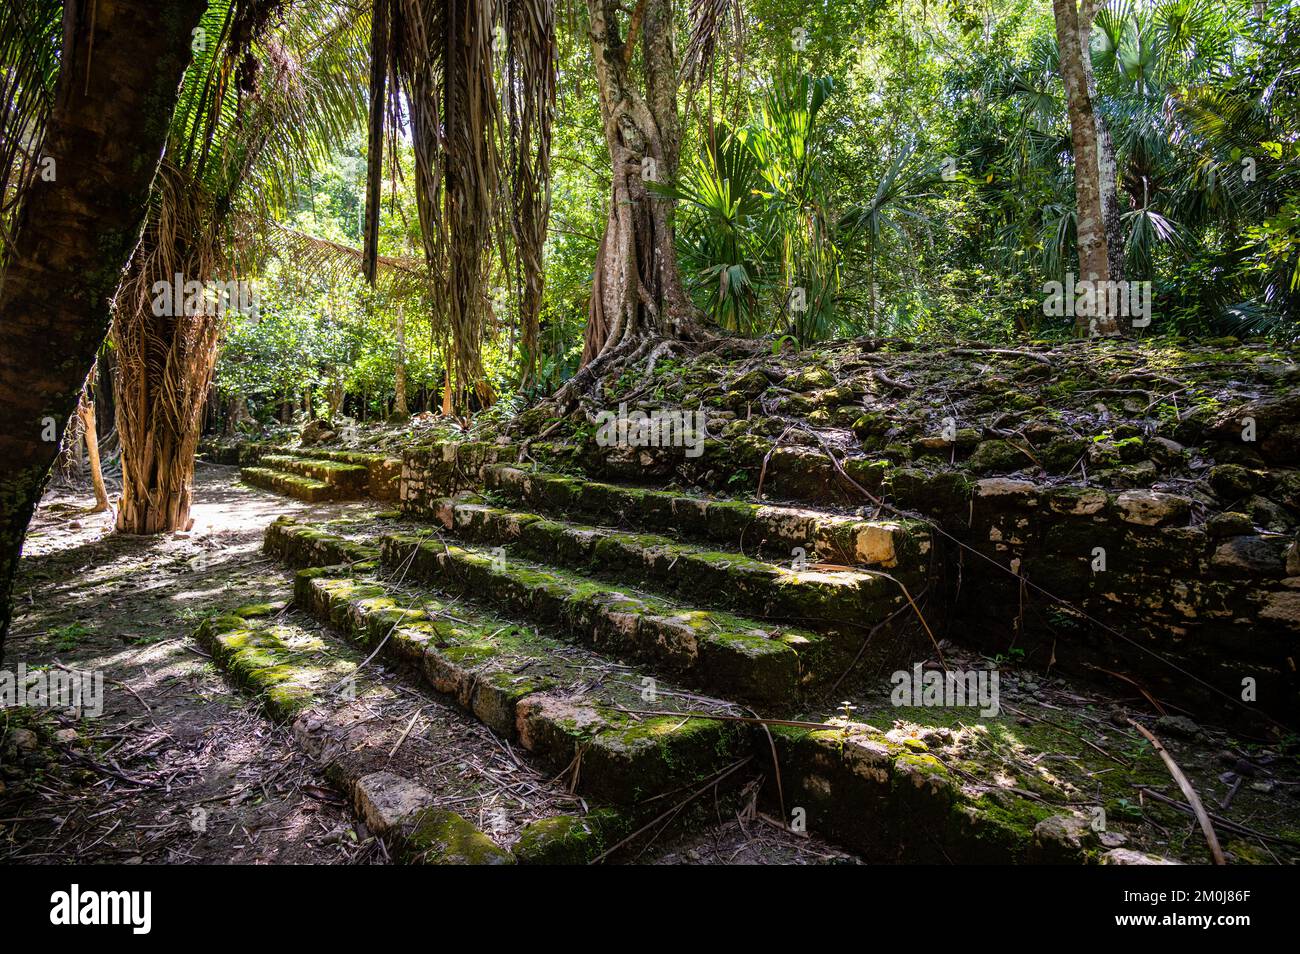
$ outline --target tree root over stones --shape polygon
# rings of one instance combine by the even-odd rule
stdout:
[[[588,423],[596,424],[602,398],[610,382],[617,381],[630,370],[638,369],[639,382],[625,398],[629,400],[642,394],[649,388],[657,364],[667,356],[689,358],[711,353],[743,357],[763,353],[768,347],[764,341],[731,337],[724,335],[712,335],[697,341],[653,336],[640,338],[625,336],[619,344],[607,348],[574,375],[549,398],[541,402],[537,407],[551,409],[555,420],[540,432],[526,437],[520,444],[519,459],[524,461],[532,444],[549,436],[567,419],[579,412]]]

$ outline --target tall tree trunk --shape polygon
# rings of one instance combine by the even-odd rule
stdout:
[[[626,39],[621,36],[616,18],[621,6],[614,0],[588,0],[590,35],[604,129],[612,167],[612,186],[607,221],[596,264],[582,360],[584,367],[606,353],[648,337],[693,338],[701,335],[698,315],[684,288],[675,253],[672,200],[654,194],[652,184],[673,185],[677,180],[680,146],[677,94],[680,74],[674,46],[674,26],[671,0],[642,0],[636,11],[643,14],[639,27],[634,13]],[[632,52],[639,38],[641,45],[643,82],[639,87],[632,73]]]
[[[1098,183],[1100,191],[1110,279],[1115,282],[1124,279],[1124,239],[1119,201],[1117,164],[1113,140],[1104,114],[1096,108],[1097,88],[1089,51],[1090,34],[1085,34],[1081,40],[1084,54],[1082,60],[1087,78],[1090,101],[1095,105],[1093,109],[1098,141],[1099,178]]]
[[[364,228],[363,261],[364,274],[370,285],[374,286],[377,274],[379,229],[381,213],[382,158],[384,123],[384,111],[387,105],[386,84],[389,66],[388,61],[390,0],[373,0],[371,23],[371,58],[368,124],[368,158]]]
[[[1082,0],[1082,7],[1077,6],[1077,0],[1053,0],[1062,76],[1065,86],[1075,165],[1076,223],[1080,280],[1109,281],[1111,277],[1105,210],[1102,194],[1102,155],[1090,81],[1090,35],[1099,0]],[[1115,333],[1118,329],[1112,316],[1097,316],[1095,328],[1101,334]],[[1079,317],[1079,331],[1090,327],[1090,317],[1085,315]]]
[[[396,347],[394,416],[409,417],[410,413],[408,408],[407,395],[407,390],[404,324],[404,312],[400,302],[397,306],[396,319]]]
[[[94,402],[86,394],[78,407],[77,413],[82,425],[82,433],[87,453],[92,484],[96,502],[92,512],[97,513],[108,511],[109,500],[103,478],[99,449],[99,444]]]
[[[192,33],[206,0],[97,0],[65,2],[65,46],[43,152],[57,160],[57,182],[34,181],[15,233],[12,257],[0,282],[0,654],[12,617],[11,592],[24,535],[59,447],[57,436],[76,407],[82,385],[109,326],[109,302],[142,228],[148,195],[163,149],[183,72],[190,59]]]

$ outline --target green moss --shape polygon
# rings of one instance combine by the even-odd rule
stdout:
[[[455,812],[437,809],[425,809],[413,822],[410,832],[403,837],[404,855],[408,861],[423,864],[454,865],[497,865],[514,863],[514,856],[498,846],[486,835]]]
[[[1019,470],[1031,465],[1032,461],[1025,453],[1007,441],[999,439],[982,441],[968,460],[968,468],[977,473],[1003,473]]]
[[[956,471],[942,471],[934,474],[918,468],[899,468],[892,472],[887,489],[903,508],[927,512],[963,512],[967,509],[972,492],[972,484],[966,476]]]
[[[826,368],[815,366],[810,366],[797,371],[783,381],[784,386],[794,391],[810,391],[823,389],[831,387],[836,383],[834,375]]]
[[[244,619],[270,616],[278,613],[283,610],[286,605],[282,602],[261,603],[245,605],[233,611],[233,615]]]
[[[195,632],[196,639],[210,650],[215,661],[246,689],[257,696],[270,715],[278,720],[287,721],[315,701],[314,687],[332,673],[341,675],[340,664],[329,658],[324,642],[313,635],[288,625],[265,626],[266,617],[246,619],[229,614],[206,621]]]

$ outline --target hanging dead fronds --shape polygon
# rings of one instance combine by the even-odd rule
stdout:
[[[507,0],[505,18],[507,45],[504,73],[505,153],[507,158],[509,189],[505,198],[509,205],[514,257],[513,275],[519,307],[522,354],[522,384],[531,384],[536,369],[540,318],[543,296],[543,254],[549,219],[551,197],[550,190],[551,125],[555,104],[558,70],[554,3],[534,0]]]
[[[187,72],[140,244],[116,296],[112,339],[116,347],[118,428],[122,444],[123,492],[117,524],[122,531],[147,534],[188,525],[194,454],[225,315],[233,308],[245,313],[256,306],[250,278],[265,245],[231,233],[282,209],[293,190],[295,172],[336,147],[360,120],[365,80],[352,57],[360,30],[356,11],[320,0],[303,0],[287,6],[280,0],[211,0],[196,36],[196,60]]]
[[[692,0],[689,17],[690,29],[689,38],[681,69],[684,82],[691,88],[698,88],[708,76],[716,55],[718,41],[728,26],[738,44],[742,32],[743,22],[740,0]]]
[[[213,210],[206,194],[189,188],[189,180],[164,162],[155,185],[157,212],[151,219],[128,274],[117,294],[111,337],[118,361],[115,381],[117,424],[122,443],[123,494],[116,525],[123,531],[142,534],[187,528],[193,460],[199,434],[202,411],[214,368],[221,325],[219,312],[209,294],[194,289],[224,265],[221,233],[210,229]]]
[[[485,292],[490,266],[488,252],[494,243],[513,250],[526,347],[534,350],[542,287],[541,253],[549,210],[549,151],[556,73],[554,0],[389,0],[389,71],[404,96],[416,160],[416,195],[425,252],[440,318],[445,319],[454,392],[460,405],[471,396],[482,406],[491,400],[481,363],[481,345],[492,316]],[[384,106],[372,95],[371,135],[374,140]],[[374,149],[369,158],[371,174],[383,159]]]

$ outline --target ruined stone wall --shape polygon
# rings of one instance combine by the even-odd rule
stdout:
[[[1193,499],[1141,488],[1109,493],[1101,489],[1042,485],[1007,477],[976,480],[963,506],[933,506],[945,496],[922,475],[895,474],[889,485],[901,507],[929,511],[950,537],[946,551],[953,571],[954,638],[990,653],[1020,656],[1041,668],[1055,665],[1125,687],[1174,707],[1195,700],[1197,713],[1213,712],[1235,723],[1257,708],[1292,723],[1300,721],[1300,706],[1294,662],[1300,638],[1300,556],[1292,536],[1257,532],[1237,514],[1221,514],[1199,524]]]
[[[517,448],[470,442],[458,443],[436,443],[408,448],[403,453],[400,480],[400,506],[403,513],[418,518],[428,518],[434,515],[433,505],[440,498],[482,488],[482,469],[485,465],[516,460]]]

